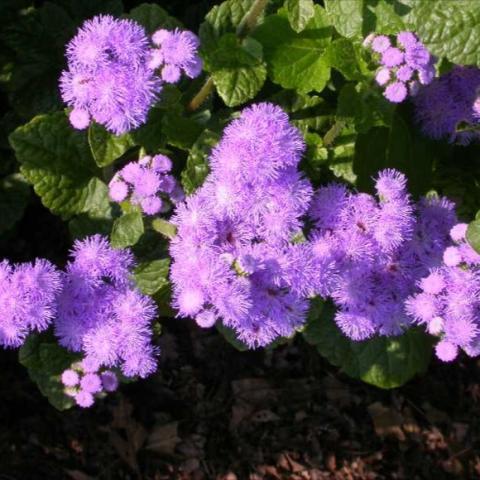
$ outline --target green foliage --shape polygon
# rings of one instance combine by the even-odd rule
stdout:
[[[295,32],[291,27],[283,9],[278,15],[269,15],[254,33],[254,37],[262,44],[265,58],[267,62],[268,73],[272,81],[288,89],[295,89],[302,93],[307,93],[313,91],[322,91],[330,77],[330,66],[327,59],[326,50],[330,42],[332,32],[324,9],[316,4],[314,15],[300,33]]]
[[[309,20],[313,17],[315,12],[313,0],[286,0],[285,5],[289,22],[293,30],[298,33],[305,29],[307,25]]]
[[[60,378],[63,371],[71,366],[74,362],[78,360],[78,355],[72,353],[59,346],[57,340],[47,334],[31,334],[19,351],[19,362],[28,369],[29,376],[37,385],[42,394],[47,397],[50,403],[58,410],[64,410],[73,406],[74,402],[72,398],[65,395]]]
[[[418,0],[413,3],[412,11],[408,15],[414,29],[430,51],[439,57],[446,56],[452,63],[480,65],[480,2],[476,0],[445,0],[434,2],[427,0]]]
[[[144,3],[131,10],[127,17],[128,18],[137,22],[145,28],[148,34],[152,34],[157,30],[161,28],[169,29],[182,28],[182,24],[178,20],[171,16],[162,8],[159,5],[151,3]]]
[[[19,174],[12,174],[0,180],[0,234],[12,227],[16,222],[22,218],[24,210],[27,205],[30,198],[30,189],[24,178]]]
[[[363,17],[364,0],[339,1],[337,0],[325,0],[325,8],[331,23],[342,36],[349,38],[362,35],[363,31],[364,15]]]
[[[116,248],[125,248],[136,244],[144,232],[144,226],[142,214],[137,211],[132,211],[134,212],[126,213],[114,221],[110,238],[112,246]]]
[[[134,277],[137,285],[142,292],[148,295],[153,295],[159,291],[160,289],[168,284],[168,274],[170,265],[170,261],[167,257],[163,259],[159,259],[147,262],[143,262],[138,265],[135,271]]]
[[[468,242],[477,253],[480,253],[480,220],[477,216],[477,219],[471,222],[468,227],[466,236]]]
[[[102,192],[101,182],[95,176],[99,174],[98,168],[93,160],[85,133],[80,133],[72,128],[64,112],[57,112],[52,114],[36,116],[27,124],[17,128],[10,136],[10,142],[21,165],[21,171],[26,180],[33,185],[36,194],[40,196],[42,203],[54,213],[60,215],[66,220],[72,216],[86,211],[97,206]]]
[[[94,160],[99,167],[105,167],[111,164],[128,150],[135,145],[131,135],[128,133],[118,136],[111,134],[102,126],[94,122],[90,126],[88,130],[88,140]]]
[[[187,194],[193,193],[195,189],[202,184],[209,171],[207,163],[207,158],[213,147],[219,140],[219,135],[211,130],[205,130],[192,147],[188,156],[186,166],[181,175],[182,183],[184,189]]]
[[[430,361],[432,346],[431,339],[418,329],[410,329],[400,337],[376,337],[370,340],[354,342],[345,337],[336,325],[333,319],[335,312],[331,305],[315,298],[312,303],[307,325],[303,332],[305,339],[317,348],[318,352],[334,365],[339,367],[348,375],[380,388],[387,389],[399,387],[418,374],[423,374],[426,370]]]

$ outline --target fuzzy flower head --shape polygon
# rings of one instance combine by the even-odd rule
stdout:
[[[416,95],[418,84],[427,85],[432,81],[435,75],[435,64],[436,60],[419,40],[413,32],[401,32],[394,39],[387,36],[370,34],[368,42],[363,45],[371,49],[380,66],[375,78],[378,85],[385,87],[383,96],[393,103],[402,103],[407,97]]]
[[[33,331],[41,332],[49,327],[56,313],[57,298],[62,286],[60,272],[49,262],[45,260],[36,260],[36,262],[11,265],[6,261],[0,262],[0,345],[4,347],[18,347],[23,344],[27,335]]]
[[[169,200],[175,203],[183,198],[182,192],[177,191],[182,189],[174,177],[169,173],[172,167],[172,163],[170,159],[164,155],[158,154],[153,157],[147,156],[143,157],[137,162],[131,162],[125,166],[115,174],[109,184],[109,191],[110,197],[113,201],[118,202],[128,200],[134,205],[138,205],[146,215],[153,215],[169,210]]]
[[[349,192],[343,185],[331,185],[318,189],[309,210],[314,226],[310,239],[313,255],[318,258],[332,259],[331,284],[326,294],[332,298],[338,309],[335,319],[337,324],[346,336],[356,341],[379,335],[399,335],[413,323],[404,310],[404,300],[415,291],[415,286],[428,271],[431,262],[441,263],[443,249],[448,245],[449,233],[455,221],[449,202],[427,203],[429,208],[424,206],[425,200],[416,205],[408,194],[405,176],[396,170],[388,169],[379,172],[375,179],[376,198],[369,194]],[[435,302],[423,297],[411,305],[411,311],[421,319],[436,315]],[[442,288],[441,280],[431,278],[424,283],[429,291]]]
[[[152,42],[158,47],[152,50],[149,64],[152,69],[159,69],[163,81],[167,83],[176,83],[180,80],[182,73],[190,78],[194,78],[201,74],[203,66],[201,58],[199,57],[198,50],[200,43],[198,37],[190,31],[183,31],[176,29],[172,31],[161,29],[152,34]]]
[[[472,67],[455,66],[452,70],[435,79],[427,86],[421,89],[414,99],[415,115],[417,121],[425,135],[434,139],[446,139],[450,142],[464,145],[479,139],[478,128],[480,120],[476,109],[476,105],[480,84],[480,69]]]
[[[134,264],[132,254],[127,250],[116,250],[111,247],[107,239],[98,234],[75,243],[63,277],[64,288],[58,299],[58,307],[54,322],[55,332],[60,344],[69,350],[83,353],[82,370],[87,374],[95,374],[101,368],[119,367],[126,376],[146,376],[156,369],[155,359],[157,352],[151,343],[151,323],[156,315],[156,309],[151,298],[143,295],[132,284],[131,276]],[[86,377],[85,384],[81,382],[82,391],[93,393],[98,383],[95,377]]]
[[[443,256],[443,266],[432,269],[418,284],[423,291],[415,293],[406,302],[406,311],[417,323],[425,326],[428,332],[440,338],[435,350],[437,357],[441,360],[447,362],[453,361],[461,349],[471,356],[480,355],[480,257],[465,240],[465,224],[457,224],[450,229],[450,235],[454,242],[445,248]],[[426,307],[431,304],[431,308]]]
[[[161,89],[161,83],[148,65],[150,53],[148,39],[143,28],[132,20],[116,19],[109,15],[99,15],[85,22],[67,46],[66,53],[68,68],[61,73],[60,88],[63,99],[71,109],[70,122],[77,129],[87,128],[92,119],[103,125],[110,131],[119,135],[137,127],[145,122],[149,110],[155,101]]]
[[[207,328],[219,322],[234,330],[240,340],[253,348],[266,345],[280,336],[289,336],[305,322],[308,305],[307,298],[315,287],[322,288],[329,266],[328,262],[314,262],[311,245],[297,245],[291,240],[300,232],[303,223],[301,218],[307,211],[312,192],[309,182],[303,178],[297,168],[304,146],[300,132],[289,123],[288,116],[278,107],[269,103],[260,103],[247,108],[225,130],[222,138],[210,157],[211,172],[202,187],[178,206],[173,221],[178,229],[170,248],[172,258],[171,277],[173,288],[174,306],[181,316],[193,318],[200,327]]]

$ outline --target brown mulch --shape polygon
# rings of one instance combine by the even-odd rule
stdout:
[[[300,338],[273,351],[237,352],[212,330],[202,331],[187,321],[171,320],[166,323],[161,341],[162,355],[158,374],[147,380],[125,386],[89,410],[74,409],[60,413],[48,405],[17,361],[15,352],[0,352],[0,480],[112,479],[191,480],[261,480],[446,479],[480,479],[480,365],[473,359],[464,359],[452,366],[433,362],[427,375],[393,391],[383,391],[350,379],[324,361]]]

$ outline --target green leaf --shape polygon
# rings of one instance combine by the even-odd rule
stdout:
[[[349,38],[362,35],[363,31],[363,24],[364,18],[363,16],[364,0],[325,0],[325,8],[331,23],[342,36]]]
[[[85,133],[74,130],[69,123],[65,113],[60,112],[37,116],[28,123],[16,129],[9,137],[10,142],[21,165],[21,171],[27,181],[32,184],[36,193],[40,196],[42,203],[54,213],[59,215],[66,219],[74,215],[87,211],[94,206],[99,194],[99,181],[96,177],[100,172],[92,157]]]
[[[407,29],[406,25],[399,13],[397,11],[401,12],[403,9],[405,14],[409,9],[403,8],[401,4],[391,4],[384,0],[380,0],[376,5],[367,4],[367,9],[374,15],[374,27],[372,24],[371,31],[380,34],[384,34],[391,35]]]
[[[199,34],[201,42],[201,48],[202,52],[208,52],[216,49],[218,40],[226,33],[235,33],[238,26],[243,18],[248,12],[254,1],[255,0],[227,0],[211,9],[206,16],[204,22],[200,25]],[[259,18],[260,22],[262,17]]]
[[[397,337],[376,337],[370,340],[355,342],[344,336],[333,320],[335,313],[333,306],[325,303],[318,299],[313,299],[307,325],[303,333],[307,341],[315,346],[321,355],[334,365],[339,367],[348,375],[380,388],[389,389],[401,386],[417,374],[421,374],[425,372],[430,361],[432,346],[431,338],[416,328],[409,329],[405,334]]]
[[[201,185],[208,174],[209,170],[207,159],[212,149],[216,144],[220,138],[219,134],[210,130],[205,130],[200,136],[190,150],[185,169],[181,172],[181,181],[186,194],[190,195]]]
[[[478,253],[480,253],[480,219],[476,219],[469,224],[467,231],[466,237],[468,242],[473,249]]]
[[[104,167],[109,165],[125,153],[125,152],[136,144],[129,133],[118,136],[116,136],[110,133],[102,126],[94,122],[90,126],[88,130],[88,141],[95,161],[99,167]]]
[[[79,359],[78,354],[73,354],[58,345],[56,339],[45,334],[40,335],[36,334],[31,334],[19,351],[19,362],[28,369],[29,376],[37,385],[42,394],[47,397],[51,404],[59,410],[64,410],[72,407],[74,403],[73,399],[65,394],[63,385],[59,379],[64,370],[70,367],[73,363]]]
[[[301,32],[306,26],[309,20],[313,17],[314,13],[314,5],[313,0],[286,0],[285,5],[289,22],[293,30],[297,32]]]
[[[135,21],[142,25],[150,35],[160,28],[170,29],[181,28],[183,24],[173,17],[169,16],[165,10],[156,4],[144,3],[132,9],[126,17]]]
[[[224,325],[221,321],[217,321],[215,325],[217,329],[228,343],[236,349],[241,352],[249,350],[248,345],[237,339],[237,334],[234,329],[231,328]]]
[[[193,144],[203,130],[203,126],[198,124],[194,119],[186,117],[179,113],[175,112],[170,112],[163,116],[162,121],[162,131],[166,139],[167,143],[181,149],[187,150],[191,148]]]
[[[340,72],[348,80],[361,80],[368,71],[367,65],[351,41],[345,38],[339,38],[330,43],[327,48],[325,54],[327,62],[331,68],[334,68]]]
[[[267,62],[268,73],[272,81],[288,89],[295,89],[302,93],[307,93],[315,90],[321,93],[330,77],[330,68],[325,53],[330,41],[332,31],[323,8],[315,4],[315,14],[302,32],[297,33],[291,28],[287,18],[281,15],[272,15],[267,17],[264,23],[257,28],[253,35],[263,46],[264,56]]]
[[[224,68],[211,73],[218,93],[226,105],[230,107],[238,106],[255,97],[262,87],[267,77],[267,72],[264,64],[260,64],[256,66],[241,66],[237,68]]]
[[[114,248],[125,248],[136,244],[144,232],[143,218],[140,212],[131,212],[123,215],[114,222],[111,234],[111,243]]]
[[[376,127],[365,134],[360,134],[356,140],[354,169],[358,176],[357,186],[362,190],[373,191],[372,177],[384,168],[396,168],[406,175],[410,192],[417,196],[425,193],[431,188],[432,174],[434,159],[434,151],[432,143],[412,127],[412,122],[408,120],[408,112],[402,111],[405,107],[396,108],[391,128]]]
[[[0,234],[9,229],[19,220],[22,218],[25,209],[30,199],[30,187],[21,174],[13,174],[1,179],[0,180]]]
[[[158,217],[152,220],[151,226],[153,230],[161,234],[167,238],[170,239],[174,238],[177,232],[177,227],[173,224],[161,218]]]
[[[138,287],[144,294],[153,295],[159,291],[163,287],[168,284],[168,276],[170,264],[170,260],[168,257],[163,259],[159,259],[148,262],[143,262],[139,264],[134,273],[135,281]]]
[[[413,8],[409,15],[409,19],[414,23],[414,30],[425,45],[433,54],[439,57],[445,56],[453,63],[464,65],[480,65],[480,2],[476,0],[445,0],[434,2],[422,0],[414,3]]]

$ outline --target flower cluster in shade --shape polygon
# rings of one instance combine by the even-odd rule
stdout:
[[[453,361],[461,349],[472,357],[480,355],[480,256],[466,241],[467,224],[458,223],[451,230],[452,244],[447,247],[443,254],[443,264],[436,268],[432,268],[418,283],[418,291],[406,301],[406,311],[414,320],[417,324],[425,326],[426,330],[431,334],[440,337],[435,349],[437,357],[446,362]]]
[[[96,235],[75,243],[63,276],[63,288],[58,299],[57,314],[54,320],[54,329],[61,345],[69,350],[82,353],[86,362],[96,367],[119,368],[126,377],[138,376],[144,378],[156,370],[157,349],[151,344],[152,321],[156,316],[156,308],[151,298],[144,295],[133,286],[131,276],[134,263],[132,254],[126,249],[112,249],[106,238]]]
[[[160,30],[149,39],[143,27],[132,20],[115,18],[109,15],[99,15],[85,22],[67,46],[66,53],[68,68],[61,73],[60,88],[63,100],[72,108],[69,116],[72,126],[78,129],[86,129],[92,120],[102,125],[115,134],[119,135],[137,127],[145,122],[149,111],[158,98],[164,82],[174,83],[179,80],[182,71],[192,78],[200,74],[202,66],[197,54],[198,40],[193,33],[187,32]],[[152,40],[156,47],[151,46]]]
[[[427,85],[434,79],[436,58],[432,56],[420,40],[411,32],[399,32],[394,41],[389,36],[370,34],[364,41],[364,45],[370,48],[379,58],[380,67],[376,74],[375,80],[381,86],[385,87],[384,95],[390,102],[399,103],[405,100],[409,94],[415,96],[421,85]]]
[[[63,372],[61,376],[61,381],[64,386],[64,393],[74,399],[76,404],[83,408],[87,408],[93,405],[96,398],[103,398],[106,394],[114,391],[118,388],[119,382],[118,376],[113,370],[107,369],[99,369],[97,364],[85,360],[75,363],[68,369]]]
[[[167,211],[170,207],[168,199],[175,203],[183,200],[184,196],[183,190],[176,180],[170,173],[172,166],[171,160],[165,155],[159,154],[154,156],[144,156],[139,161],[130,162],[114,175],[109,184],[109,191],[110,197],[113,201],[118,202],[129,200],[131,204],[140,206],[143,212],[148,215],[154,215],[158,213]]]
[[[313,253],[323,265],[326,259],[334,259],[333,277],[329,294],[338,309],[335,318],[337,325],[352,340],[363,340],[376,335],[399,335],[413,323],[404,310],[404,300],[414,292],[416,282],[427,273],[429,268],[441,263],[443,251],[449,242],[449,231],[456,221],[454,205],[444,198],[423,198],[417,203],[413,202],[406,190],[406,178],[400,172],[388,169],[379,173],[375,182],[376,198],[371,194],[349,192],[344,185],[334,184],[320,188],[316,193],[310,209],[310,215],[314,223],[310,238]]]
[[[47,329],[56,314],[56,299],[62,285],[60,272],[49,262],[45,260],[36,260],[35,262],[12,265],[5,261],[0,262],[0,346],[7,347],[17,347],[22,344],[29,333],[35,331],[39,332]]]
[[[219,321],[236,332],[239,339],[253,348],[265,345],[280,336],[289,336],[305,322],[308,305],[308,295],[328,283],[329,264],[321,265],[311,263],[311,246],[307,243],[294,242],[294,237],[301,232],[303,225],[302,217],[307,211],[313,188],[297,169],[304,147],[301,133],[289,123],[288,116],[279,107],[269,103],[260,103],[244,109],[239,117],[228,125],[219,143],[214,149],[209,160],[211,171],[202,187],[178,206],[173,221],[178,228],[177,235],[171,242],[173,302],[182,317],[193,317],[200,326],[209,327]]]
[[[414,99],[415,117],[424,134],[434,139],[443,139],[465,145],[480,138],[478,129],[480,121],[480,69],[472,67],[455,66],[452,70],[434,79],[432,83],[426,87],[421,89]]]

